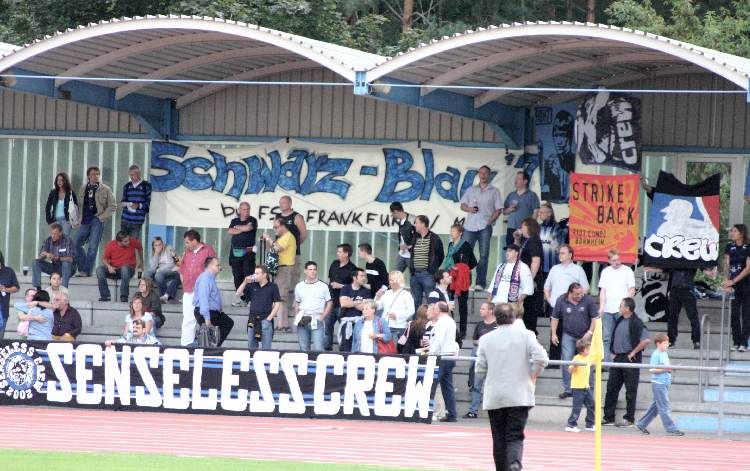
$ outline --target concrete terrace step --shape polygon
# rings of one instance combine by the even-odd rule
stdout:
[[[750,404],[750,387],[747,387],[747,381],[743,381],[745,382],[739,386],[746,386],[738,388],[726,387],[723,392],[724,401],[730,403],[735,403]],[[703,392],[705,402],[718,402],[720,397],[720,388],[706,388]]]

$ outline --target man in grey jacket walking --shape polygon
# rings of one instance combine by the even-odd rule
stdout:
[[[480,337],[475,372],[478,377],[484,377],[484,393],[483,408],[488,411],[493,441],[493,454],[497,471],[516,471],[522,469],[524,431],[530,410],[535,404],[534,396],[536,379],[547,365],[549,360],[546,352],[531,331],[513,326],[515,320],[511,306],[507,304],[500,304],[493,309],[499,328]]]

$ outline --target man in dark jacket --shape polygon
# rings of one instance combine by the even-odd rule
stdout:
[[[634,314],[635,304],[633,298],[627,297],[622,300],[620,306],[620,317],[615,321],[610,349],[614,363],[642,363],[642,352],[650,342],[650,334],[643,322]],[[621,387],[625,384],[626,394],[626,412],[621,426],[632,426],[635,418],[636,401],[640,370],[635,368],[622,368],[612,367],[610,370],[604,406],[604,419],[601,425],[614,425],[616,405]]]
[[[410,267],[411,271],[411,291],[415,304],[415,309],[422,304],[423,295],[427,296],[435,287],[434,275],[440,267],[444,258],[444,251],[441,239],[434,233],[430,230],[429,217],[422,215],[416,217],[415,224],[416,236],[410,251],[411,263]]]
[[[390,204],[390,210],[392,218],[398,223],[398,231],[396,234],[399,246],[397,266],[398,271],[405,272],[410,265],[410,252],[416,235],[414,226],[409,220],[408,215],[404,210],[403,205],[399,202],[395,202]]]

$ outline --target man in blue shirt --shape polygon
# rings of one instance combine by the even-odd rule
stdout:
[[[533,192],[529,190],[530,176],[523,172],[518,172],[515,178],[514,185],[516,190],[507,195],[504,205],[503,214],[508,216],[506,239],[506,245],[514,244],[514,234],[521,226],[522,221],[530,216],[536,219],[540,204],[538,196]]]
[[[199,326],[205,323],[209,327],[215,325],[219,328],[220,336],[217,347],[222,344],[232,329],[234,324],[233,320],[222,311],[221,293],[216,281],[216,276],[221,270],[221,266],[218,258],[212,257],[207,257],[204,264],[205,270],[197,279],[194,286],[193,297],[194,315]]]

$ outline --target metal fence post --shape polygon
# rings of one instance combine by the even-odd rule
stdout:
[[[718,424],[718,435],[721,436],[723,435],[724,409],[724,382],[726,370],[722,365],[720,372],[719,385],[719,401]]]

